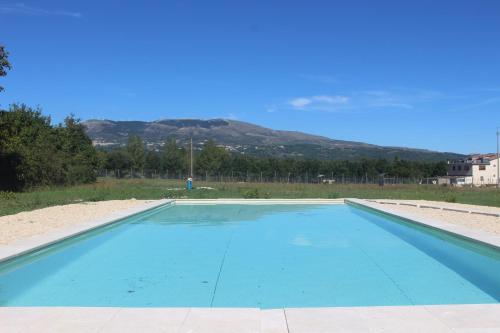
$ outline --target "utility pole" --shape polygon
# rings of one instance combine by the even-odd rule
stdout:
[[[191,136],[190,143],[190,177],[193,178],[193,143],[192,138]]]
[[[499,131],[499,127],[497,127],[496,135],[497,139],[496,145],[497,151],[496,157],[497,159],[496,163],[497,165],[497,172],[496,176],[497,182],[497,189],[500,188],[500,162],[499,143],[499,135],[500,135]]]

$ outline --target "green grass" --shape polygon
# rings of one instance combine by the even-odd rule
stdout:
[[[124,180],[114,180],[105,179],[93,184],[68,187],[45,188],[22,193],[0,192],[0,216],[56,205],[66,204],[84,201],[97,201],[119,199],[203,198],[341,198],[346,197],[369,198],[404,199],[420,199],[495,206],[500,207],[500,191],[494,188],[456,188],[431,185],[387,185],[381,188],[377,185],[325,184],[288,184],[266,183],[241,183],[195,182],[196,187],[211,187],[215,190],[197,189],[191,191],[181,190],[172,190],[172,188],[184,188],[184,181],[148,179]]]

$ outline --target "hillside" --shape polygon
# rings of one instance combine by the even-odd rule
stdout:
[[[363,158],[381,158],[392,159],[397,156],[402,159],[435,161],[459,157],[459,154],[438,152],[420,149],[380,146],[359,142],[337,140],[300,132],[275,130],[240,121],[220,119],[205,120],[191,119],[168,119],[149,122],[136,121],[89,120],[83,123],[87,126],[87,134],[92,138],[94,145],[107,148],[122,146],[127,142],[128,135],[138,135],[145,141],[150,149],[159,149],[167,139],[175,138],[181,145],[187,144],[192,136],[195,149],[200,149],[206,140],[212,139],[233,153],[246,154],[256,156],[266,156],[329,159],[346,159],[355,160]]]

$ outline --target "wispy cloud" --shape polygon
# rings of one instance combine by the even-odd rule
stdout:
[[[412,91],[372,90],[365,90],[363,91],[357,91],[345,94],[332,95],[299,96],[291,99],[286,102],[286,106],[295,110],[333,112],[355,110],[365,110],[385,108],[406,109],[412,109],[417,105],[438,99],[443,97],[441,93],[433,91],[417,90]]]
[[[480,110],[484,112],[493,112],[495,106],[500,105],[500,91],[495,88],[476,90],[467,89],[453,92],[454,93],[425,89],[393,87],[389,89],[380,89],[347,91],[338,91],[333,94],[295,96],[274,104],[266,109],[267,112],[280,112],[293,110],[307,112],[361,112],[382,111],[433,110],[450,113],[471,110]]]
[[[333,110],[337,108],[348,104],[349,100],[349,97],[340,95],[315,95],[317,96],[303,97],[299,97],[289,100],[288,103],[291,106],[296,109],[302,109],[325,110],[323,111]]]
[[[81,18],[82,14],[79,12],[73,12],[64,10],[56,9],[45,9],[28,6],[23,3],[0,3],[0,14],[17,14],[21,15],[44,16],[63,16],[75,18]]]

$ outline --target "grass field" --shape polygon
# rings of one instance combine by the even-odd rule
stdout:
[[[190,191],[183,190],[184,182],[172,180],[144,179],[128,180],[102,179],[94,184],[40,189],[28,192],[20,193],[0,192],[0,216],[56,205],[66,204],[84,201],[96,201],[133,198],[141,199],[182,198],[341,198],[345,197],[399,199],[420,199],[475,204],[500,207],[500,191],[495,188],[456,188],[431,185],[388,185],[381,187],[376,185],[354,184],[289,184],[267,183],[238,183],[196,182],[195,187],[210,187],[214,189],[197,189]]]

